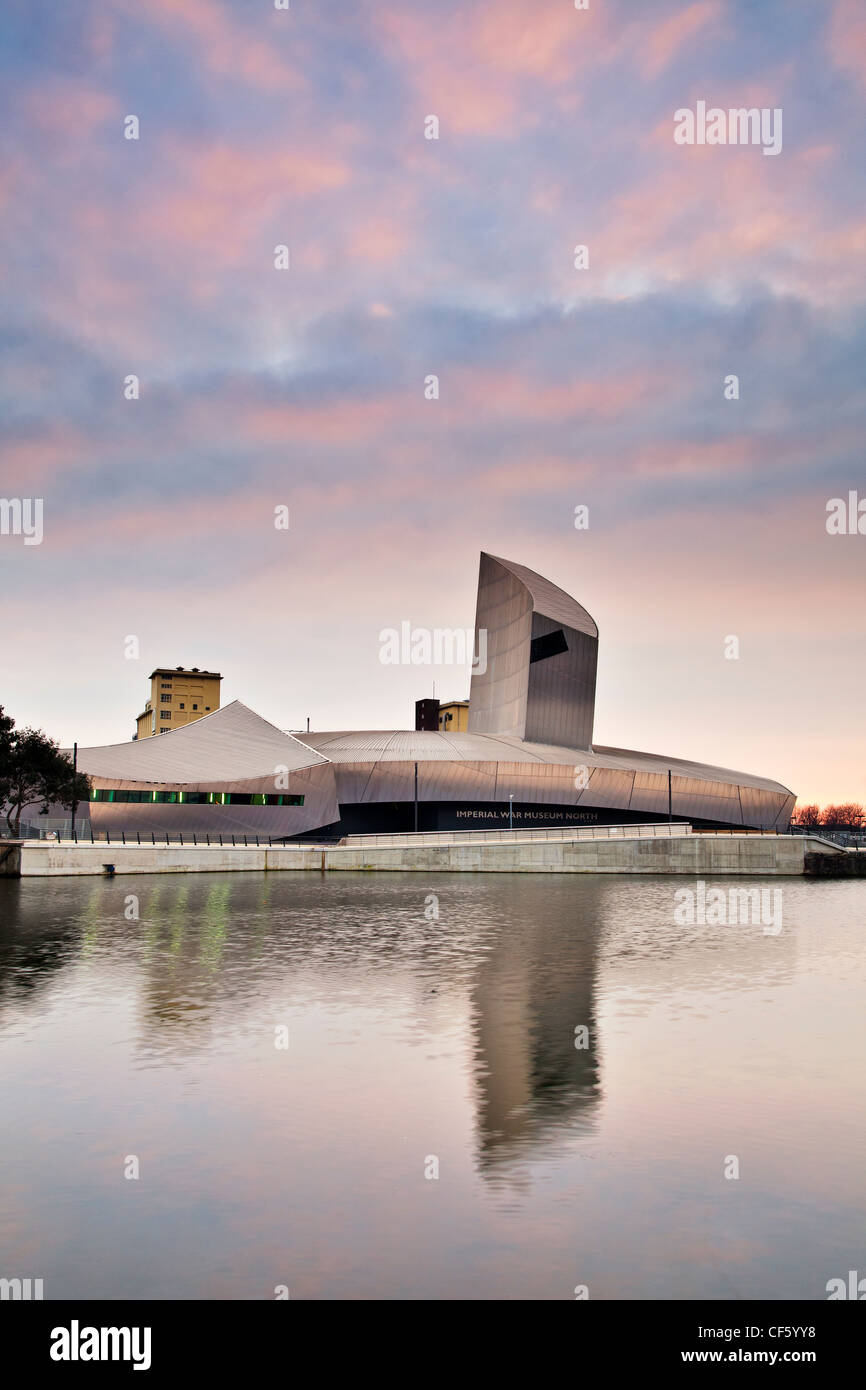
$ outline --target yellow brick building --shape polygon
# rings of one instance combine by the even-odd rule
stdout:
[[[439,727],[441,732],[468,732],[468,722],[469,700],[459,700],[441,704],[439,711]]]
[[[142,713],[136,717],[138,740],[180,727],[220,708],[220,674],[192,668],[172,668],[157,668],[150,674],[151,694]]]

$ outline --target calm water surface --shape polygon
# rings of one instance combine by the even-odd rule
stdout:
[[[296,1298],[572,1298],[579,1283],[595,1298],[824,1298],[828,1279],[866,1268],[866,1120],[863,1103],[866,979],[866,882],[772,881],[783,890],[783,928],[675,926],[673,893],[683,879],[573,876],[278,873],[0,881],[0,1276],[44,1278],[46,1298],[271,1298],[280,1283]],[[140,1179],[124,1178],[126,1156],[138,1156]],[[129,894],[139,898],[139,921],[126,918]],[[739,1180],[725,1179],[728,1156],[739,1160]],[[288,1027],[288,1049],[275,1047],[277,1027]]]

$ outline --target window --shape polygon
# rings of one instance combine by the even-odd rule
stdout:
[[[242,805],[271,806],[304,806],[303,794],[234,793],[193,791],[183,792],[162,790],[91,788],[90,800],[96,802],[129,803]]]
[[[162,694],[160,698],[162,703],[171,702],[172,696],[169,694]]]
[[[193,710],[197,710],[198,708],[197,702],[192,705]]]
[[[171,710],[161,710],[160,716],[162,720],[171,720]]]
[[[179,702],[179,707],[181,710],[185,709],[185,703],[183,702]]]
[[[207,712],[210,712],[210,708],[212,707],[206,706],[205,708]]]
[[[533,638],[530,644],[530,664],[546,659],[569,650],[566,638],[562,628],[549,633]]]
[[[161,682],[161,689],[166,690],[171,690],[171,682]]]
[[[304,797],[292,794],[270,794],[226,793],[224,799],[228,804],[237,805],[299,806],[304,804]]]

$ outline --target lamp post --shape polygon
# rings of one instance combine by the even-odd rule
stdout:
[[[74,844],[76,841],[75,825],[77,805],[76,796],[77,768],[77,740],[73,746],[73,779],[71,808],[71,837]]]
[[[509,796],[509,830],[513,831],[513,799],[514,795],[512,792]]]

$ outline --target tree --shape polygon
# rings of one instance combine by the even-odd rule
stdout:
[[[843,803],[843,804],[825,806],[822,818],[822,824],[827,827],[836,826],[850,828],[861,828],[864,824],[864,809],[862,805],[855,803]]]
[[[793,823],[799,826],[815,826],[821,823],[821,814],[820,807],[816,804],[808,804],[804,805],[796,805],[792,817]]]
[[[74,775],[72,759],[59,748],[58,744],[41,731],[32,729],[16,730],[14,720],[0,707],[0,806],[4,809],[9,833],[14,838],[19,837],[22,812],[28,806],[40,803],[45,809],[53,801],[71,810],[73,803],[89,800],[90,780],[84,773]]]
[[[0,809],[7,804],[13,768],[15,739],[14,732],[15,720],[4,712],[4,708],[0,705]]]

